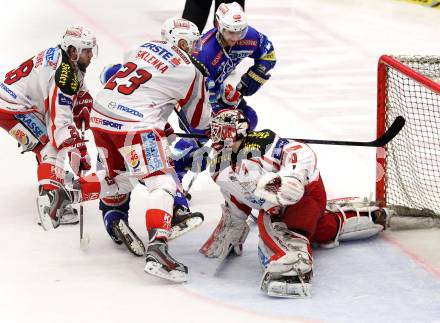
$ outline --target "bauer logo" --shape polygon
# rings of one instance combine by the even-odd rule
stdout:
[[[71,27],[66,30],[66,36],[81,37],[82,32],[82,28],[78,27]]]
[[[73,100],[68,97],[64,95],[61,93],[59,93],[58,96],[58,101],[60,105],[71,106],[72,106]]]
[[[174,27],[177,28],[183,28],[188,29],[190,28],[190,24],[188,20],[182,19],[176,19],[172,22],[174,22]]]
[[[222,15],[224,15],[229,11],[228,7],[223,4],[221,4],[218,8],[218,9]]]

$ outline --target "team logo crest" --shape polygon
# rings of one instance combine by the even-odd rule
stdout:
[[[128,155],[127,157],[128,157],[127,159],[131,167],[134,169],[138,168],[140,164],[140,160],[139,156],[136,152],[135,150],[131,150]]]
[[[25,146],[29,144],[29,138],[22,130],[18,129],[13,129],[11,130],[11,134],[21,145]]]

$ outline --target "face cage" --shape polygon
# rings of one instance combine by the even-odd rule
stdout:
[[[199,38],[190,42],[192,43],[190,45],[189,43],[190,53],[196,53],[201,51],[202,49],[202,42],[201,38]]]
[[[92,59],[95,58],[95,60],[98,56],[98,50],[99,52],[98,44],[95,45],[95,46],[91,48],[92,47],[87,47],[81,48],[83,47],[77,47],[73,45],[69,45],[72,46],[76,49],[76,50],[78,54],[76,60],[72,60],[77,63],[81,55],[83,50],[92,48],[92,52],[93,56]]]
[[[211,139],[213,143],[217,143],[226,141],[228,140],[235,141],[236,137],[236,127],[228,123],[220,123],[216,122],[211,124]]]

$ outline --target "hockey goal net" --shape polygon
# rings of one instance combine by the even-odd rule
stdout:
[[[376,200],[388,207],[394,209],[399,216],[397,228],[421,228],[439,226],[440,220],[440,56],[385,56],[379,58],[378,73],[378,108],[377,115],[378,119],[377,132],[378,136],[382,135],[396,117],[400,115],[406,119],[405,126],[395,138],[383,148],[378,148],[376,155],[377,159]]]

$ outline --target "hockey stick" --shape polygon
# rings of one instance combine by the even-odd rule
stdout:
[[[84,224],[83,213],[84,215],[83,203],[80,203],[79,210],[79,216],[80,236],[80,249],[85,250],[88,246],[90,242],[90,237],[89,235],[84,233]],[[84,142],[85,138],[85,122],[83,121],[81,125],[81,138]],[[82,170],[81,169],[80,174],[82,176],[84,175],[84,171]]]
[[[398,116],[384,134],[378,138],[372,141],[365,142],[359,141],[347,141],[327,140],[311,139],[307,139],[285,138],[286,139],[293,140],[310,144],[338,145],[351,146],[377,147],[381,147],[385,145],[389,142],[398,134],[405,124],[405,120],[403,116]],[[186,137],[191,138],[209,138],[205,135],[180,133],[176,133],[177,136],[184,138]]]
[[[186,119],[180,112],[175,105],[174,110],[179,120],[184,128],[184,130],[187,134],[191,134],[191,128],[187,120]],[[193,173],[192,177],[188,185],[186,190],[183,190],[183,193],[187,200],[191,200],[191,195],[189,192],[192,186],[198,175],[198,171],[197,173]],[[199,148],[203,147],[203,143],[202,145],[198,140],[194,139],[195,142]],[[183,182],[182,185],[183,187]]]

